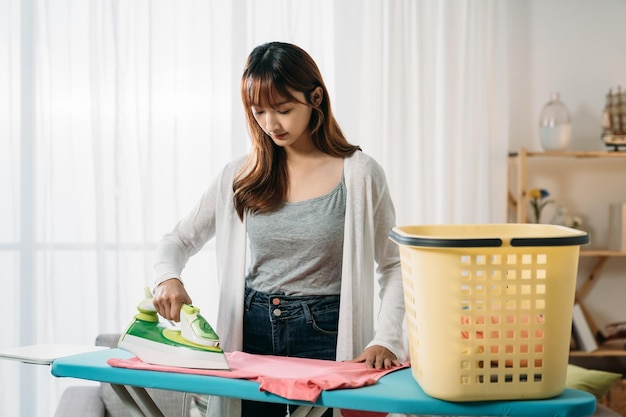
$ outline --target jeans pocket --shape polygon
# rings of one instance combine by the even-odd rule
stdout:
[[[311,312],[311,325],[313,329],[322,334],[327,335],[336,336],[338,332],[338,309],[336,310],[328,310],[321,312]]]

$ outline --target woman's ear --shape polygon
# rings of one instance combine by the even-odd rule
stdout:
[[[310,96],[311,104],[312,104],[317,107],[321,104],[323,97],[323,92],[322,88],[318,85],[312,92]]]

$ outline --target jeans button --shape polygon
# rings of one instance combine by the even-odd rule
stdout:
[[[273,312],[274,316],[278,316],[277,317],[281,315],[282,313],[280,309],[277,309],[273,310]]]
[[[272,304],[276,306],[280,304],[280,302],[281,302],[279,298],[273,298],[272,300]]]

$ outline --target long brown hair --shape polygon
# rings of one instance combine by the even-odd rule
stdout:
[[[239,217],[243,219],[244,212],[248,210],[253,213],[270,212],[283,204],[287,191],[288,183],[285,152],[283,148],[276,145],[255,120],[252,110],[252,106],[264,106],[277,107],[277,103],[286,99],[297,103],[290,90],[304,93],[306,104],[311,105],[312,110],[309,127],[313,143],[320,151],[333,156],[347,157],[361,148],[347,141],[332,112],[328,93],[317,65],[308,53],[293,44],[278,42],[271,42],[256,47],[250,54],[245,65],[241,81],[241,94],[252,144],[252,150],[245,165],[233,183],[234,196],[233,201]],[[322,101],[317,105],[313,104],[311,94],[318,86],[322,89]]]

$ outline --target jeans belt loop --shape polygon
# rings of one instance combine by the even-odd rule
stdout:
[[[307,323],[312,323],[313,321],[313,317],[310,310],[308,305],[307,302],[301,302],[301,304],[306,320]]]
[[[247,297],[246,295],[245,304],[245,309],[248,310],[249,310],[252,303],[252,299],[253,299],[256,293],[256,291],[251,289],[250,288]]]

